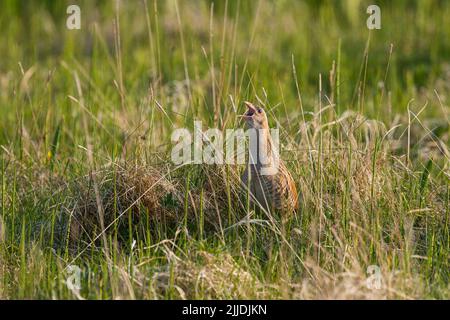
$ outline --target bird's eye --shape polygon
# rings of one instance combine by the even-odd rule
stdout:
[[[262,109],[258,109],[258,113],[262,113]]]

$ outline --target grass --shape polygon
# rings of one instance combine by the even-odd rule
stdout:
[[[5,299],[226,299],[323,299],[330,298],[449,299],[450,215],[449,157],[450,5],[444,1],[379,1],[382,13],[382,29],[369,31],[366,27],[368,1],[164,1],[142,0],[133,5],[122,1],[76,1],[81,8],[82,30],[66,30],[66,2],[41,1],[19,2],[5,0],[0,4],[0,25],[3,31],[0,43],[0,114],[1,186],[0,219],[0,298]],[[280,127],[281,154],[294,178],[302,200],[297,214],[285,219],[252,210],[239,185],[241,166],[186,165],[176,167],[170,160],[171,132],[183,126],[192,130],[194,120],[201,120],[204,127],[231,128],[242,127],[237,116],[242,113],[244,100],[259,101],[269,111],[271,127]],[[369,265],[379,266],[383,278],[380,290],[366,287]],[[81,290],[70,289],[65,282],[73,276],[73,265],[80,268]]]

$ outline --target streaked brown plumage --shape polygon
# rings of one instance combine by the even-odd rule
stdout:
[[[278,156],[278,171],[275,169],[273,174],[261,175],[261,169],[269,164],[273,164],[275,160],[273,150],[273,143],[270,135],[268,122],[266,114],[262,108],[255,106],[249,102],[245,102],[248,109],[243,116],[249,128],[259,129],[263,129],[257,140],[258,153],[261,148],[267,154],[268,160],[264,166],[258,158],[255,164],[248,164],[241,178],[244,185],[249,187],[252,202],[266,210],[280,210],[284,212],[291,212],[298,207],[298,194],[292,177],[282,160]]]

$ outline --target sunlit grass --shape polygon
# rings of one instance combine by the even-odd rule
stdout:
[[[0,43],[0,143],[1,153],[0,264],[0,298],[117,299],[234,298],[449,298],[450,210],[449,161],[450,5],[436,1],[382,1],[382,30],[370,31],[365,27],[367,1],[316,2],[310,1],[197,1],[147,1],[135,3],[81,1],[82,30],[66,30],[64,2],[30,2],[27,6],[4,0],[0,6],[0,25],[3,31]],[[241,166],[186,165],[177,167],[170,160],[171,132],[181,126],[193,131],[193,120],[201,120],[205,127],[238,128],[245,99],[265,105],[272,127],[279,127],[283,157],[300,191],[300,208],[296,214],[284,219],[275,214],[253,210],[240,183]],[[368,265],[379,265],[383,278],[381,290],[371,290],[366,287]],[[80,293],[67,288],[71,264],[82,269]]]

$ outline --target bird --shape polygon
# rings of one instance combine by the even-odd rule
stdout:
[[[256,129],[260,134],[256,134],[257,160],[250,162],[250,155],[246,168],[241,177],[241,181],[244,187],[249,190],[251,202],[261,208],[268,211],[270,210],[281,211],[285,213],[291,213],[298,209],[298,193],[293,178],[282,160],[276,153],[275,147],[271,136],[269,133],[269,125],[267,116],[264,109],[245,100],[247,111],[241,116],[245,121],[248,129]],[[266,155],[266,160],[260,157],[261,154]],[[278,168],[273,168],[278,162]],[[266,172],[263,171],[266,167]]]

